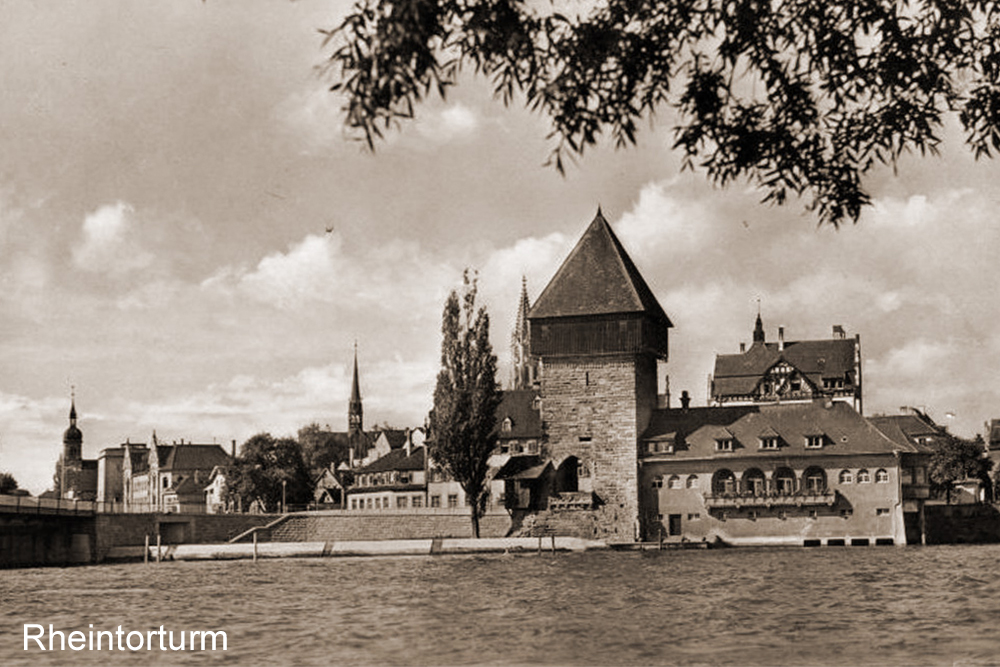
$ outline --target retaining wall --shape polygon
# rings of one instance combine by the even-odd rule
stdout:
[[[467,510],[426,510],[422,511],[335,511],[295,514],[271,530],[270,540],[274,542],[316,542],[417,539],[442,537],[451,538],[472,537],[471,520]],[[506,537],[511,527],[511,517],[505,512],[486,513],[480,520],[480,537]]]
[[[275,519],[277,515],[220,514],[99,514],[95,517],[96,527],[96,562],[102,562],[112,548],[123,546],[143,546],[147,534],[154,545],[158,533],[161,537],[161,544],[203,543],[220,543],[228,541],[232,537],[253,527],[267,524]]]

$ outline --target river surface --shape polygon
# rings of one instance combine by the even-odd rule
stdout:
[[[0,665],[76,664],[479,665],[1000,665],[1000,546],[977,546],[756,549],[656,552],[298,559],[191,562],[0,570]],[[156,634],[152,651],[41,651],[33,641],[24,651],[23,624],[40,624],[57,630],[104,631],[193,630],[226,631],[228,651],[160,651]]]

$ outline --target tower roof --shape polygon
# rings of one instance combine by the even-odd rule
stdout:
[[[630,313],[642,313],[662,322],[669,328],[672,324],[599,209],[594,219],[533,306],[529,316],[534,319]]]
[[[69,426],[64,433],[63,438],[64,442],[82,441],[82,433],[77,426],[77,415],[75,407],[75,395],[71,400],[71,407],[69,415]]]
[[[361,399],[359,387],[358,371],[357,348],[355,344],[355,347],[352,386],[350,400],[352,404],[361,402]]]

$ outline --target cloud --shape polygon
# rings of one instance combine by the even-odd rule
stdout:
[[[640,192],[638,200],[632,209],[623,214],[615,228],[622,241],[639,256],[645,258],[662,258],[666,255],[678,255],[697,251],[713,240],[714,215],[712,209],[699,199],[690,199],[690,194],[685,195],[681,179],[675,178],[665,181],[647,183]]]
[[[140,244],[134,237],[134,208],[128,204],[120,201],[115,204],[103,206],[86,216],[82,228],[83,236],[81,244],[73,249],[73,258],[76,265],[86,271],[119,275],[149,266],[153,260],[153,255],[142,248]]]
[[[337,231],[321,235],[311,234],[289,245],[285,251],[274,252],[260,259],[254,267],[224,266],[200,284],[202,293],[223,298],[231,311],[246,311],[263,304],[292,316],[324,319],[341,328],[344,321],[335,321],[339,317],[350,317],[354,322],[365,321],[355,332],[379,330],[379,335],[406,335],[412,343],[423,340],[439,329],[435,321],[448,290],[460,279],[461,270],[427,252],[417,243],[397,240],[375,245],[366,242],[359,247],[349,246]],[[418,330],[420,335],[406,334],[406,326]]]
[[[328,91],[325,87],[311,85],[308,90],[294,93],[277,106],[273,114],[279,125],[298,140],[299,150],[305,154],[314,154],[323,152],[342,144],[346,138],[342,110],[343,96]]]
[[[445,143],[466,138],[474,134],[480,124],[478,115],[468,107],[460,103],[456,103],[442,109],[429,112],[427,116],[419,117],[416,123],[416,129],[422,137],[436,143]]]
[[[240,443],[261,430],[280,436],[294,436],[299,428],[313,422],[341,431],[346,430],[348,398],[350,394],[352,367],[347,363],[334,363],[326,365],[306,367],[291,375],[271,380],[244,374],[234,376],[228,382],[212,384],[195,393],[148,402],[131,401],[120,408],[129,418],[140,438],[154,429],[166,439],[175,438],[225,442],[235,439]],[[409,360],[396,356],[384,359],[369,360],[362,358],[360,365],[360,381],[367,428],[373,426],[376,420],[400,427],[421,426],[430,407],[437,367],[427,359]]]
[[[61,452],[60,435],[66,427],[69,404],[66,398],[50,398],[35,399],[21,395],[0,392],[0,466],[0,470],[13,473],[20,486],[37,494],[50,487],[55,464]]]

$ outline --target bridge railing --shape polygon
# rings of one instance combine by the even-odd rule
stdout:
[[[91,514],[98,511],[96,507],[99,503],[58,498],[40,498],[28,496],[0,494],[0,511],[7,512],[45,514]]]

